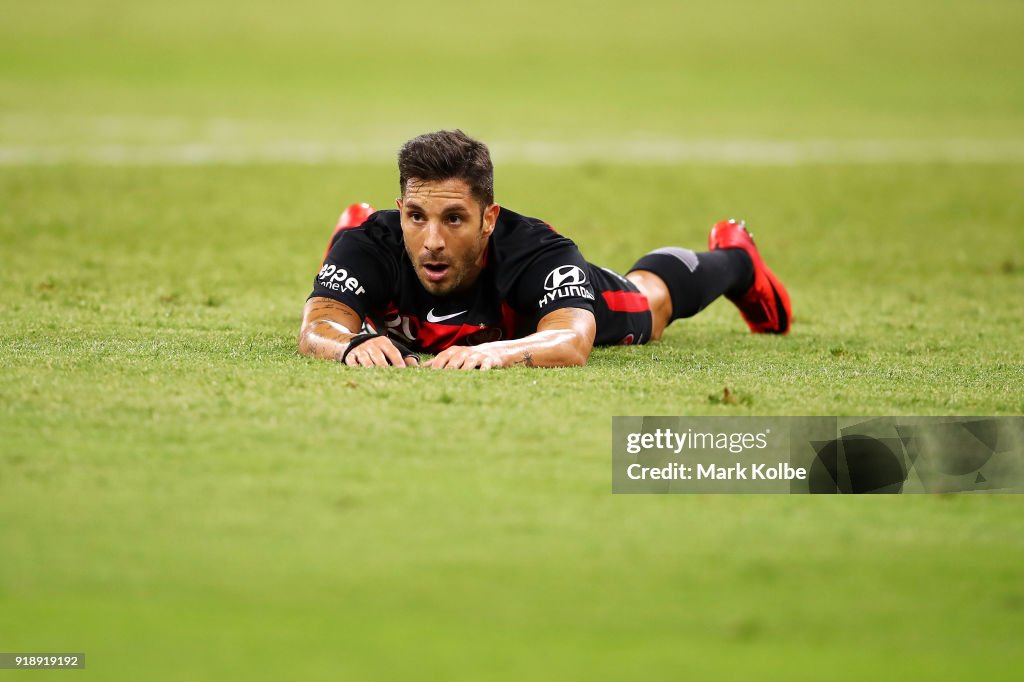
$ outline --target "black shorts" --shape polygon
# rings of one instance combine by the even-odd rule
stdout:
[[[594,303],[597,331],[594,346],[621,345],[636,345],[648,342],[651,338],[652,324],[652,315],[648,301],[635,285],[624,277],[610,270],[588,263],[591,278],[597,298]]]

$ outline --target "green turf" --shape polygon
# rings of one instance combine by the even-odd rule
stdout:
[[[297,0],[285,8],[272,0],[211,7],[209,2],[142,3],[129,0],[93,0],[55,4],[0,1],[0,110],[7,114],[0,140],[77,142],[83,131],[99,139],[148,137],[182,139],[212,135],[345,140],[368,135],[385,141],[439,126],[462,125],[485,137],[554,139],[582,136],[784,137],[1019,137],[1024,94],[1019,76],[1024,6],[1017,0],[902,0],[763,1],[723,0],[579,3],[529,0],[514,5],[446,2],[442,13],[409,0],[373,4],[327,0]]]
[[[620,267],[645,248],[665,243],[700,244],[710,217],[736,211],[751,216],[767,255],[792,287],[797,323],[790,339],[752,337],[728,303],[672,328],[661,345],[599,350],[585,369],[477,374],[352,370],[295,356],[296,322],[343,186],[352,196],[386,202],[389,168],[17,169],[4,174],[2,239],[12,246],[2,277],[2,423],[0,639],[7,648],[84,649],[101,678],[178,677],[196,669],[209,675],[324,676],[337,669],[359,678],[405,676],[531,678],[660,676],[668,670],[737,675],[772,669],[799,678],[847,660],[832,676],[851,680],[902,669],[931,678],[1008,670],[1021,624],[1024,521],[1015,498],[925,498],[888,503],[746,498],[612,498],[608,491],[611,414],[1002,414],[1024,412],[1020,309],[1023,259],[1016,232],[1024,205],[1006,200],[1023,177],[1019,167],[890,166],[772,170],[504,169],[502,191],[511,204],[543,214],[599,261]],[[740,399],[736,406],[718,402],[725,385]],[[680,201],[661,201],[675,187]]]
[[[549,221],[597,263],[624,270],[646,249],[671,244],[700,248],[714,219],[744,216],[793,296],[796,322],[788,339],[752,337],[727,302],[672,327],[660,345],[596,350],[587,368],[466,373],[353,370],[295,354],[299,315],[335,216],[351,200],[390,206],[397,188],[390,157],[406,135],[447,124],[501,140],[703,139],[1024,140],[1023,7],[1020,2],[915,2],[661,3],[462,5],[444,11],[413,4],[253,3],[242,6],[111,2],[0,4],[0,620],[0,651],[85,651],[88,671],[47,675],[133,680],[224,679],[1012,679],[1022,666],[1024,516],[1016,496],[922,496],[891,499],[610,495],[612,414],[1024,414],[1024,162],[830,164],[753,166],[588,163],[562,167],[498,166],[498,201]],[[370,141],[389,150],[373,164],[118,166],[4,162],[6,150],[203,143],[246,146],[292,141]]]

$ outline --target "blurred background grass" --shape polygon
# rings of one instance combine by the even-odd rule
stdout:
[[[98,0],[26,3],[0,2],[0,102],[3,142],[80,142],[82,136],[129,141],[242,140],[376,141],[390,149],[397,141],[424,130],[458,125],[485,139],[662,138],[825,138],[1020,137],[1024,92],[1019,76],[1024,5],[1014,0],[980,2],[906,0],[756,2],[751,0],[622,2],[420,3],[405,0],[374,4],[312,0],[215,4],[195,0],[167,3]]]

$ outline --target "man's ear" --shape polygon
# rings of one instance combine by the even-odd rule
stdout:
[[[398,197],[397,199],[396,197],[396,205],[399,211],[402,211],[403,201],[402,197]]]
[[[500,210],[500,206],[497,204],[490,204],[485,210],[483,216],[483,221],[482,232],[485,237],[489,236],[495,228],[496,223]]]

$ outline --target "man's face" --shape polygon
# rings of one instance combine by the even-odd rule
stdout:
[[[405,247],[419,280],[427,291],[436,296],[462,293],[471,287],[481,272],[487,243],[492,232],[500,209],[496,204],[484,207],[473,197],[469,184],[460,179],[426,182],[409,179],[404,196],[396,201],[400,212]]]

